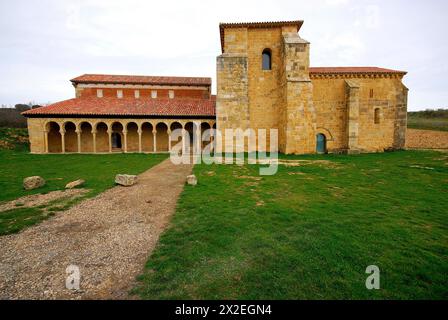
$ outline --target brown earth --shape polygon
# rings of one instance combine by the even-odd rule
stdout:
[[[444,131],[419,130],[416,129],[407,129],[406,142],[406,148],[411,149],[448,149],[448,132]]]

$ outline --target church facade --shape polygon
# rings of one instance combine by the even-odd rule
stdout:
[[[225,138],[226,129],[258,130],[266,129],[268,133],[266,147],[268,151],[271,147],[270,129],[277,129],[278,135],[277,150],[286,154],[379,152],[404,148],[407,122],[407,88],[403,85],[402,80],[406,72],[374,67],[310,67],[310,43],[299,36],[302,21],[220,24],[221,55],[217,57],[217,96],[211,95],[211,78],[86,75],[71,80],[76,92],[76,98],[25,112],[27,118],[32,153],[69,152],[166,152],[170,150],[172,142],[169,136],[174,129],[182,128],[191,133],[199,133],[215,127],[223,134],[223,144],[230,140]]]

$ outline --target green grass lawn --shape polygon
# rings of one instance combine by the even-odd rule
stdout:
[[[280,166],[278,175],[259,177],[257,166],[215,165],[197,165],[194,170],[200,183],[195,187],[186,187],[178,204],[177,211],[169,228],[162,237],[134,291],[145,299],[399,299],[448,299],[448,154],[411,151],[392,153],[349,156],[288,156],[287,159],[330,160],[330,164],[309,162],[297,167]],[[370,291],[365,288],[366,268],[370,265],[377,265],[381,271],[381,289]]]
[[[82,155],[74,154],[32,155],[25,151],[11,150],[0,150],[0,203],[27,195],[39,193],[45,193],[57,190],[63,190],[67,183],[79,179],[84,179],[87,183],[82,187],[90,190],[82,199],[94,196],[114,186],[115,175],[119,173],[138,174],[166,159],[167,155],[120,154],[104,155]],[[43,208],[18,208],[5,212],[0,213],[0,235],[17,232],[44,219],[58,211],[66,209],[81,199],[64,203],[51,203],[48,211]],[[23,178],[36,175],[43,177],[46,181],[46,186],[32,191],[25,191],[22,184]]]

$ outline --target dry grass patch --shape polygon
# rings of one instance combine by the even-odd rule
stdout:
[[[81,197],[90,191],[87,189],[73,189],[63,191],[59,190],[44,194],[35,194],[21,197],[15,200],[4,203],[0,205],[0,212],[1,212],[17,208],[17,207],[28,208],[34,207],[43,206],[55,201],[62,201],[73,200],[77,198]]]

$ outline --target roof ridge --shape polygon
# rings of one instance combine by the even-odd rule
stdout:
[[[207,85],[207,86],[211,85],[212,81],[212,77],[198,77],[176,76],[133,75],[102,74],[84,74],[69,80],[74,83],[103,83],[126,84],[135,84],[168,85]]]
[[[346,66],[342,67],[309,67],[309,72],[312,73],[389,73],[404,74],[408,73],[405,71],[390,69],[381,67],[367,66]]]

